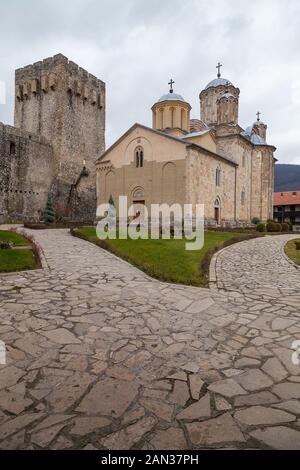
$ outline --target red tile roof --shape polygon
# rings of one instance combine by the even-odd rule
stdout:
[[[300,205],[300,189],[299,191],[283,192],[278,192],[274,193],[274,206],[289,205]]]

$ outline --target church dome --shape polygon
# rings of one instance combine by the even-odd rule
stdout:
[[[185,102],[185,100],[181,95],[174,93],[170,93],[169,91],[169,93],[164,95],[160,98],[158,102],[169,101],[171,101],[172,100]]]
[[[266,125],[264,122],[260,121],[255,121],[252,126],[252,127],[262,125]]]
[[[254,132],[253,131],[254,126],[255,126],[260,123],[256,121],[254,124],[248,127],[241,133],[242,135],[250,140],[252,144],[257,145],[267,145],[266,139],[263,137],[265,137],[265,133],[264,136],[263,136]]]
[[[205,89],[206,90],[212,87],[225,86],[234,86],[230,81],[224,78],[217,78],[208,83],[208,84]]]

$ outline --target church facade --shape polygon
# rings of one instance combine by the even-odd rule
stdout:
[[[256,122],[244,130],[238,123],[240,90],[229,81],[221,77],[219,68],[218,77],[210,82],[200,94],[200,115],[198,119],[190,119],[191,106],[181,96],[173,91],[173,80],[169,83],[170,91],[159,99],[152,107],[152,128],[139,124],[135,124],[107,150],[103,153],[96,163],[97,185],[97,206],[108,202],[111,195],[116,203],[119,196],[127,195],[129,204],[144,204],[150,212],[150,204],[204,204],[206,226],[234,226],[249,225],[254,218],[264,221],[273,217],[274,167],[276,161],[274,157],[275,147],[267,143],[266,138],[267,125],[260,121],[259,114]]]

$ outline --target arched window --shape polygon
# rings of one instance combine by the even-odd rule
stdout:
[[[145,198],[145,194],[143,188],[138,188],[134,190],[133,195],[133,199],[141,199]]]
[[[245,201],[246,197],[245,189],[243,189],[241,193],[241,205],[243,206],[245,205]]]
[[[217,167],[215,177],[216,181],[216,185],[218,188],[221,184],[221,171],[220,167]]]
[[[16,153],[16,146],[14,142],[10,142],[10,155],[15,155]]]
[[[183,109],[181,109],[181,129],[184,129],[185,125],[185,110]]]
[[[243,153],[242,162],[242,166],[245,167],[246,165],[246,152]]]
[[[220,205],[220,200],[218,197],[215,201],[214,206],[216,208],[220,208],[221,204]]]
[[[164,127],[164,111],[162,107],[159,111],[159,117],[160,115],[159,122],[159,128],[162,130]]]
[[[136,168],[142,168],[144,165],[144,151],[142,147],[137,147],[135,151],[135,164]]]
[[[170,109],[170,118],[171,118],[170,120],[171,128],[175,127],[174,126],[174,113],[175,111],[173,107],[171,108]]]

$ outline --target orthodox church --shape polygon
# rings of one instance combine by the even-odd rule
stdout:
[[[262,122],[258,112],[256,121],[244,130],[239,124],[239,102],[240,90],[230,81],[221,77],[220,69],[222,65],[218,64],[218,75],[200,92],[200,117],[195,119],[190,119],[191,107],[180,94],[175,93],[173,89],[174,81],[170,81],[169,93],[162,96],[152,107],[152,128],[136,123],[108,149],[100,156],[96,163],[97,183],[97,201],[98,205],[108,202],[111,195],[116,202],[121,195],[127,196],[129,204],[144,204],[150,212],[150,204],[205,204],[205,222],[207,226],[241,226],[249,224],[255,217],[264,222],[273,216],[274,166],[276,161],[274,157],[275,147],[268,144],[266,135],[267,125]]]

